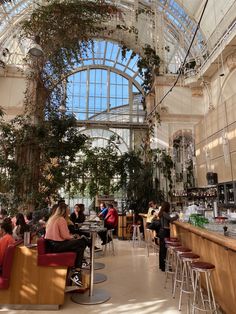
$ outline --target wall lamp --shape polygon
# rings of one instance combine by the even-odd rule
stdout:
[[[40,38],[37,34],[37,37],[36,35],[34,41],[32,41],[32,44],[31,44],[29,49],[28,52],[31,56],[38,57],[40,57],[44,55],[43,50],[41,46],[40,45]]]

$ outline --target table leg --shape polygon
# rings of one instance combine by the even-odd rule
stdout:
[[[110,295],[106,290],[100,289],[94,289],[93,284],[94,286],[94,249],[95,243],[96,231],[91,231],[91,237],[92,241],[91,246],[91,251],[90,255],[91,261],[90,260],[91,265],[90,270],[90,284],[89,291],[82,294],[76,293],[72,294],[71,299],[74,302],[80,304],[91,305],[103,303],[110,299]]]

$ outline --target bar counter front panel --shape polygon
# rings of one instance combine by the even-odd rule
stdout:
[[[172,236],[176,236],[180,239],[183,246],[190,248],[196,254],[200,255],[200,261],[203,261],[211,263],[215,265],[215,269],[212,274],[212,280],[213,288],[217,304],[218,304],[225,313],[230,314],[236,313],[236,240],[201,228],[196,227],[187,223],[177,221],[172,224],[171,231]]]

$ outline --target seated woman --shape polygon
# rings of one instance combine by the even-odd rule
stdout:
[[[84,215],[85,208],[84,204],[76,204],[74,207],[74,212],[72,213],[71,214],[67,221],[70,232],[70,233],[74,234],[78,234],[81,235],[85,233],[80,232],[78,228],[78,224],[80,224],[84,222],[85,220],[85,213]],[[88,235],[86,234],[85,234],[86,236]]]
[[[70,216],[70,220],[75,224],[79,224],[84,222],[85,220],[85,213],[84,215],[85,208],[84,204],[76,204],[74,207],[74,211]]]
[[[0,268],[2,267],[5,254],[7,248],[10,244],[14,244],[15,242],[15,240],[12,235],[12,224],[6,221],[3,221],[1,225],[0,234],[1,238],[0,239]]]
[[[152,201],[150,201],[148,205],[149,205],[149,207],[146,220],[146,227],[149,228],[149,226],[151,223],[154,216],[155,211],[157,207],[157,206],[156,202]]]
[[[117,211],[114,207],[113,204],[109,204],[108,207],[108,212],[104,220],[104,227],[108,229],[106,230],[116,229],[116,228],[118,224],[118,215]],[[112,240],[111,239],[109,236],[107,239],[107,233],[106,231],[104,232],[100,232],[98,233],[102,241],[102,245],[104,245]]]
[[[84,204],[80,203],[82,204],[76,204],[74,207],[74,211],[67,220],[68,227],[71,234],[77,234],[81,236],[84,235],[87,237],[91,236],[90,235],[90,233],[79,228],[78,224],[82,224],[85,220],[85,213],[84,215],[85,208]],[[95,251],[100,251],[101,249],[95,246]],[[84,265],[87,263],[88,266],[88,262],[86,262],[86,260],[84,260],[83,265]],[[99,236],[99,231],[98,234]]]
[[[55,253],[66,252],[76,252],[76,258],[74,267],[72,270],[71,280],[76,283],[77,286],[82,286],[81,275],[81,271],[83,257],[85,248],[88,244],[88,240],[86,237],[82,237],[79,239],[74,239],[72,235],[69,232],[67,223],[66,218],[69,214],[69,207],[64,203],[60,203],[55,212],[49,219],[46,225],[46,230],[45,239],[47,239],[47,244],[48,244],[47,248],[49,252]]]
[[[16,217],[16,221],[15,226],[13,230],[13,236],[15,240],[19,240],[23,239],[24,235],[24,232],[26,232],[30,231],[30,227],[27,225],[23,214],[21,213],[17,213]]]

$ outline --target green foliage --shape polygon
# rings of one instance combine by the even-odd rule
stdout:
[[[139,56],[139,58],[137,62],[138,71],[143,80],[142,86],[144,94],[142,101],[144,109],[146,109],[145,100],[145,96],[151,91],[154,81],[155,75],[159,75],[160,58],[156,53],[154,49],[149,45],[145,45],[143,48],[144,57]],[[126,59],[126,53],[131,50],[124,44],[121,47],[121,51],[122,59]],[[156,121],[160,123],[160,117],[159,113],[155,112],[156,117]],[[131,56],[131,60],[136,54],[134,51]],[[140,12],[141,13],[146,11],[141,9]],[[152,125],[150,129],[152,129],[153,125]]]
[[[172,197],[172,193],[173,183],[171,172],[174,166],[174,164],[170,155],[164,150],[156,149],[157,150],[152,150],[153,158],[154,161],[157,167],[162,174],[163,172],[163,175],[166,179],[168,183],[168,194],[171,198]]]
[[[189,218],[189,222],[195,226],[202,228],[204,228],[204,226],[205,224],[209,223],[208,219],[201,215],[197,214],[191,214]]]
[[[40,40],[40,44],[43,49],[48,73],[50,68],[56,74],[68,73],[80,60],[86,52],[89,47],[90,49],[92,43],[91,38],[99,36],[106,28],[104,23],[110,21],[113,16],[119,12],[116,6],[100,0],[93,1],[63,0],[48,1],[48,5],[39,6],[34,10],[29,20],[22,22],[23,37],[31,38],[37,36]]]
[[[149,45],[145,45],[144,49],[143,47],[144,55],[145,57],[142,58],[140,57],[137,63],[138,69],[140,75],[143,76],[144,81],[142,85],[142,86],[144,90],[145,94],[149,93],[151,90],[154,78],[153,72],[155,68],[155,74],[159,74],[160,58],[156,53],[155,50]]]
[[[0,169],[2,169],[0,173],[0,193],[2,193],[2,202],[7,202],[11,207],[14,202],[16,207],[26,202],[33,203],[37,206],[40,206],[48,196],[53,197],[57,197],[59,188],[64,187],[68,176],[68,172],[72,170],[68,166],[68,161],[72,162],[76,159],[76,154],[85,146],[87,137],[80,134],[76,125],[76,121],[74,117],[65,115],[61,117],[55,112],[49,115],[47,120],[43,125],[39,124],[34,125],[29,117],[18,116],[9,122],[5,122],[2,118],[0,122]]]
[[[83,161],[82,165],[83,173],[86,174],[87,189],[89,194],[91,198],[96,196],[100,194],[104,195],[108,195],[114,192],[115,186],[114,188],[113,180],[117,173],[116,168],[117,163],[119,158],[117,150],[113,143],[112,138],[111,138],[106,147],[102,148],[97,147],[93,148],[87,148],[84,152]]]
[[[106,26],[114,16],[121,13],[115,6],[104,1],[48,0],[47,4],[37,6],[28,20],[22,23],[22,37],[27,38],[35,38],[40,43],[45,55],[41,58],[30,58],[26,60],[31,70],[28,77],[28,86],[25,95],[25,101],[27,112],[32,115],[31,119],[21,120],[6,125],[2,124],[2,128],[8,134],[4,143],[8,153],[3,152],[4,162],[9,161],[8,176],[3,177],[11,181],[11,194],[21,196],[23,202],[25,197],[30,202],[34,202],[37,206],[50,196],[57,197],[57,192],[60,187],[65,187],[66,191],[88,193],[92,197],[99,193],[106,194],[121,186],[127,188],[127,194],[130,198],[139,200],[151,186],[152,170],[150,164],[144,163],[135,155],[126,155],[123,160],[118,158],[116,149],[111,144],[104,149],[87,147],[87,138],[79,134],[72,116],[58,114],[58,108],[66,103],[64,81],[71,70],[78,65],[89,49],[93,49],[93,38],[99,37],[104,32],[111,32]],[[158,69],[160,60],[153,49],[149,45],[143,48],[145,57],[138,61],[139,72],[144,78],[143,86],[145,94],[151,90],[153,79],[153,69]],[[134,27],[130,27],[123,25],[117,25],[116,28],[134,34],[138,37],[138,30]],[[112,180],[117,174],[122,179],[115,187]],[[36,83],[36,93],[32,92],[32,82]],[[84,158],[76,158],[79,151],[83,152]],[[13,181],[14,177],[19,181],[15,186]]]
[[[44,54],[41,58],[33,58],[29,55],[26,59],[28,66],[31,70],[28,75],[28,84],[25,96],[25,103],[27,112],[36,115],[39,119],[43,119],[46,113],[44,112],[46,105],[48,111],[58,109],[61,104],[65,106],[66,100],[64,81],[69,73],[76,68],[88,51],[93,49],[93,42],[92,38],[97,37],[108,30],[106,24],[115,16],[121,13],[116,6],[99,0],[93,1],[61,0],[49,0],[46,5],[38,5],[31,15],[29,19],[22,22],[22,38],[35,38],[40,44],[43,50]],[[32,88],[32,81],[37,82],[36,93],[36,102]]]
[[[139,74],[143,77],[144,82],[143,80],[142,86],[144,91],[144,93],[146,96],[151,90],[154,79],[154,71],[157,75],[159,74],[160,58],[156,53],[154,49],[149,45],[145,45],[143,48],[144,57],[139,57],[137,64]],[[131,50],[125,45],[121,45],[121,49],[122,58],[125,59],[126,57],[126,53]],[[131,56],[133,57],[136,55],[135,53]]]
[[[12,152],[13,159],[18,167],[24,170],[18,181],[23,183],[24,188],[13,189],[13,193],[26,197],[28,202],[38,203],[49,195],[56,197],[58,189],[63,186],[70,191],[71,182],[76,181],[81,174],[75,155],[84,147],[87,140],[83,135],[79,134],[74,117],[58,113],[59,106],[66,104],[66,98],[64,84],[67,75],[77,66],[88,51],[93,49],[93,43],[92,39],[107,30],[105,24],[120,12],[115,6],[104,1],[48,0],[46,5],[38,5],[34,10],[28,20],[22,21],[22,38],[34,38],[42,47],[44,54],[42,58],[27,57],[26,62],[31,70],[28,75],[28,85],[25,94],[25,102],[26,112],[32,117],[25,122],[21,122],[18,134],[9,132],[8,139],[12,133],[13,141],[11,148],[18,147],[18,149]],[[13,125],[5,125],[4,127],[10,132]],[[75,183],[72,189],[76,189],[80,186]],[[81,187],[85,189],[83,181]],[[25,155],[23,150],[28,151]],[[25,160],[25,166],[25,170],[23,164]]]
[[[153,169],[152,164],[148,162],[144,162],[141,156],[141,152],[131,151],[122,155],[117,165],[117,170],[119,177],[119,179],[117,183],[117,187],[125,192],[125,195],[128,203],[136,204],[135,206],[137,211],[142,212],[140,211],[146,210],[148,201],[155,198],[156,194],[153,188],[153,183],[152,181],[153,173],[152,174]]]

